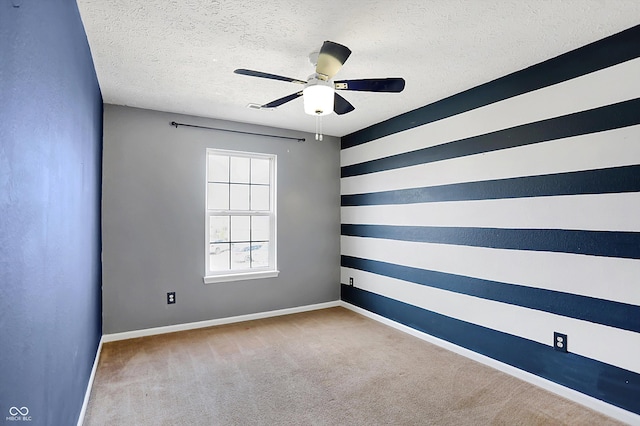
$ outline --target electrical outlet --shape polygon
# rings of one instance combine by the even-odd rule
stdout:
[[[562,333],[554,332],[554,349],[558,351],[564,352],[568,352],[567,347],[567,335]]]
[[[168,292],[167,295],[167,304],[175,304],[176,302],[176,297],[175,292]]]
[[[350,277],[349,280],[349,286],[353,286],[354,285],[354,281],[353,277]]]

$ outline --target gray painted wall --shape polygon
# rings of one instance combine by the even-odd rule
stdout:
[[[327,136],[322,142],[315,141],[313,135],[256,126],[112,105],[104,105],[103,209],[103,330],[105,334],[248,314],[339,300],[340,224],[339,139]],[[276,278],[209,284],[203,284],[204,258],[205,148],[215,148],[276,154],[278,158],[278,265],[281,274]],[[191,128],[169,126],[172,121],[238,130],[307,138],[305,142]],[[166,305],[167,291],[175,291],[177,304]]]

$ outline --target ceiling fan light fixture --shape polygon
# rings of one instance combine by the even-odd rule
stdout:
[[[320,116],[327,115],[333,112],[334,108],[334,89],[329,85],[318,84],[307,86],[303,91],[304,110],[307,115]]]

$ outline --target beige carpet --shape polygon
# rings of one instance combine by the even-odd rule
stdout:
[[[84,425],[463,425],[613,425],[618,423],[595,412],[517,379],[342,308],[324,310],[216,327],[108,343],[103,347]]]

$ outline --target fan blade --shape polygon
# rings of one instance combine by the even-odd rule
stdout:
[[[351,104],[345,99],[341,96],[334,92],[334,112],[339,115],[343,115],[352,111],[355,109],[352,104]]]
[[[245,69],[237,69],[233,72],[237,74],[270,79],[301,84],[305,84],[308,82],[300,80],[273,74],[266,73],[258,71],[251,70]]]
[[[275,108],[295,99],[301,96],[302,96],[303,92],[301,91],[296,93],[295,93],[276,100],[270,102],[261,106],[261,108]]]
[[[405,80],[402,78],[384,78],[380,79],[369,79],[349,80],[335,81],[335,89],[338,90],[362,91],[375,92],[390,92],[397,93],[402,92],[405,86]]]
[[[341,68],[351,54],[351,50],[345,46],[331,41],[325,41],[319,53],[316,68],[316,73],[322,76],[325,76],[327,80],[331,79]]]

